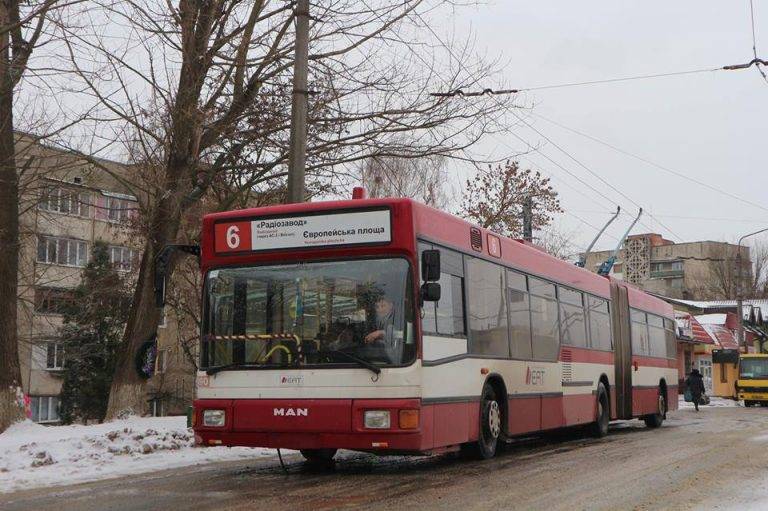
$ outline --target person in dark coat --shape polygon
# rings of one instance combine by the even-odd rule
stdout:
[[[686,380],[686,385],[691,394],[696,411],[698,411],[702,395],[705,393],[705,389],[702,374],[696,369],[693,368],[689,376]]]

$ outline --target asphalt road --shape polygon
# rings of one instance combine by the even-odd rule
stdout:
[[[622,509],[645,510],[668,509],[768,509],[768,490],[762,490],[768,479],[768,408],[703,408],[699,414],[687,409],[672,413],[661,429],[649,430],[639,421],[615,423],[608,438],[598,440],[572,434],[519,441],[492,461],[465,461],[452,454],[425,458],[383,458],[346,452],[331,470],[311,470],[296,456],[287,457],[288,472],[285,476],[276,460],[219,463],[85,484],[0,495],[0,510],[25,510],[219,510],[264,509],[269,511],[315,509],[444,509],[455,510],[544,509],[548,511],[583,509]]]

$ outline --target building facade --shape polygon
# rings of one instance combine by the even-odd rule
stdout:
[[[648,292],[672,298],[695,300],[703,300],[735,296],[737,281],[740,277],[745,290],[751,280],[752,267],[749,247],[741,247],[741,269],[737,265],[737,246],[729,243],[710,241],[675,243],[655,233],[649,233],[629,236],[619,254],[611,273],[614,277],[634,283]],[[610,257],[611,251],[591,252],[587,258],[585,267],[596,272],[601,263]]]
[[[21,170],[20,191],[20,221],[18,327],[19,351],[23,390],[29,398],[31,419],[40,423],[58,423],[59,398],[67,356],[59,341],[63,307],[74,298],[73,290],[81,282],[83,270],[89,260],[94,243],[100,241],[108,245],[111,262],[129,280],[137,274],[141,253],[141,242],[131,224],[137,220],[139,208],[137,194],[132,186],[132,168],[113,161],[82,158],[75,154],[46,146],[25,135],[18,135],[17,140],[17,164]],[[158,327],[158,351],[156,375],[150,381],[146,412],[160,415],[183,410],[182,402],[192,402],[192,382],[188,360],[178,354],[176,324],[165,321]],[[182,372],[186,375],[183,380],[175,375]]]

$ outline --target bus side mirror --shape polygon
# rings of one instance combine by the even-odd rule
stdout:
[[[435,282],[429,282],[422,284],[420,291],[422,303],[428,301],[430,302],[439,301],[441,296],[441,287],[439,283]]]
[[[179,251],[189,255],[193,255],[200,259],[200,245],[167,245],[161,249],[155,258],[154,265],[154,291],[156,307],[160,308],[165,305],[165,299],[167,280],[167,276],[171,259],[175,251]]]
[[[440,254],[439,250],[432,249],[428,250],[423,250],[421,257],[421,268],[422,280],[425,282],[432,282],[440,280]]]

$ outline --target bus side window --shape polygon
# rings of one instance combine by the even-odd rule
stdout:
[[[558,293],[560,306],[560,322],[562,343],[577,347],[587,347],[586,323],[583,302],[583,293],[563,287],[559,287]]]
[[[648,314],[649,332],[649,347],[650,357],[666,358],[667,352],[665,332],[663,326],[663,319],[660,317],[652,314]]]
[[[665,334],[666,346],[666,354],[667,358],[673,359],[677,359],[677,352],[676,327],[675,322],[669,319],[665,318],[664,321]]]
[[[612,336],[608,302],[605,300],[587,295],[587,304],[589,321],[590,341],[590,347],[594,349],[605,350],[612,350]]]
[[[533,358],[537,359],[553,361],[557,360],[559,349],[559,330],[558,307],[556,296],[555,285],[537,278],[529,277],[532,334]]]
[[[646,316],[646,313],[635,309],[631,309],[631,337],[632,353],[638,355],[649,355],[648,342],[648,328]]]
[[[468,285],[469,309],[470,347],[469,352],[473,354],[503,357],[509,357],[509,348],[504,278],[503,267],[478,259],[470,258],[467,267],[469,276]]]
[[[422,315],[421,319],[422,329],[424,333],[437,333],[436,318],[436,310],[437,304],[434,302],[424,302],[422,305]],[[433,248],[432,245],[420,242],[418,244],[418,261],[421,262],[421,255],[424,250],[428,250]],[[420,268],[416,275],[421,275],[421,271]],[[444,293],[446,291],[440,290]]]
[[[509,315],[510,352],[513,359],[531,359],[533,355],[531,339],[530,298],[528,293],[527,280],[526,276],[517,272],[507,270],[507,298]]]
[[[466,332],[464,309],[464,278],[454,275],[446,273],[441,273],[440,283],[441,287],[441,299],[437,302],[436,333],[443,335],[449,335],[464,336]]]

